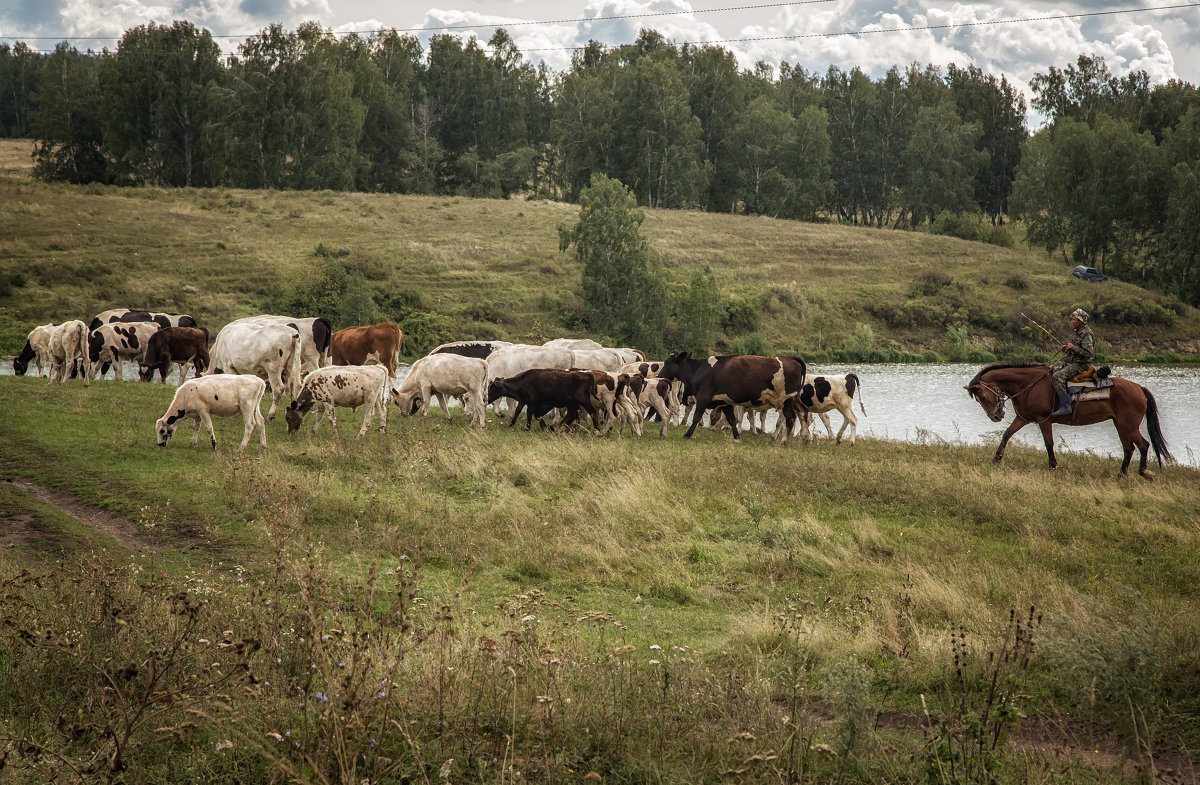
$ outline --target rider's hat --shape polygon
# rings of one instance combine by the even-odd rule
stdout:
[[[1071,313],[1071,317],[1077,318],[1077,319],[1086,324],[1089,318],[1087,313],[1081,308],[1077,308],[1076,310]]]

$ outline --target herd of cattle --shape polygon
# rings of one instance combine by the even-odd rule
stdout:
[[[855,441],[857,421],[851,405],[860,386],[858,376],[809,376],[805,362],[798,357],[743,355],[695,357],[675,351],[664,361],[650,361],[637,349],[605,347],[588,339],[554,339],[542,345],[473,340],[443,344],[416,362],[398,385],[396,373],[403,335],[392,323],[332,330],[328,319],[265,315],[242,318],[225,325],[210,342],[209,332],[188,315],[117,309],[102,312],[88,324],[78,320],[35,327],[13,365],[16,375],[24,375],[33,361],[40,377],[45,367],[52,383],[82,376],[84,386],[113,367],[117,380],[122,378],[121,361],[137,362],[141,381],[151,382],[156,370],[163,385],[173,366],[179,367],[180,385],[156,428],[158,444],[165,446],[181,422],[194,419],[193,446],[202,424],[216,448],[211,416],[243,416],[243,450],[256,429],[262,446],[266,446],[265,421],[274,418],[284,393],[293,398],[285,410],[288,433],[298,430],[307,414],[315,410],[314,434],[325,416],[336,431],[336,407],[366,408],[360,437],[376,418],[385,432],[389,402],[406,414],[427,416],[435,399],[450,420],[449,399],[459,399],[471,425],[484,428],[487,405],[514,424],[524,411],[526,428],[552,414],[555,427],[568,428],[586,414],[598,436],[627,426],[640,437],[647,418],[658,419],[661,438],[674,423],[691,421],[684,438],[690,437],[708,412],[710,427],[728,427],[737,441],[746,416],[752,433],[765,431],[768,412],[779,414],[773,438],[784,444],[796,430],[809,442],[812,416],[820,416],[830,436],[834,435],[826,413],[837,409],[845,418],[836,440],[850,427],[850,445]],[[259,407],[269,389],[273,398],[265,419]]]

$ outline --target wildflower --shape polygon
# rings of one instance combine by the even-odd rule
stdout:
[[[321,636],[321,640],[324,642],[329,641],[331,636],[330,636],[326,634]]]
[[[652,651],[662,651],[662,647],[656,644],[651,644],[648,648]]]
[[[345,663],[346,662],[342,661],[338,663],[338,667],[341,668],[345,668]]]
[[[283,736],[282,736],[276,732],[271,732],[266,735],[282,743],[284,740]]]
[[[320,701],[328,703],[328,696],[321,692],[316,692],[316,696]]]
[[[659,665],[661,661],[654,659],[652,659],[648,661],[650,665]]]
[[[229,740],[222,740],[217,743],[215,749],[216,752],[220,752],[226,749],[234,748],[233,742]]]
[[[199,638],[198,642],[203,645],[209,645],[210,641],[209,640],[204,638]]]
[[[380,691],[377,696],[377,697],[382,698],[386,697],[386,691]]]

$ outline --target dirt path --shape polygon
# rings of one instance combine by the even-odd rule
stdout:
[[[24,479],[3,478],[25,493],[51,506],[92,530],[108,536],[124,547],[137,551],[148,550],[157,552],[162,549],[140,531],[136,523],[120,515],[95,507],[67,494],[53,490]],[[31,513],[20,513],[5,520],[6,530],[0,537],[0,545],[26,545],[36,539],[37,533],[31,528],[34,517]]]

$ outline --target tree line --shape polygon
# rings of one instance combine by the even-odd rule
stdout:
[[[1116,79],[1101,59],[1084,56],[1063,70],[1053,66],[1032,81],[1033,106],[1049,123],[1031,136],[1025,125],[1026,99],[1006,80],[973,67],[897,66],[875,80],[857,68],[813,73],[789,64],[740,69],[731,52],[716,46],[675,45],[647,30],[632,44],[610,49],[592,41],[561,74],[529,63],[503,28],[486,42],[440,34],[424,49],[416,38],[387,30],[368,36],[337,36],[310,22],[291,32],[276,24],[245,40],[234,55],[224,56],[208,31],[181,21],[128,29],[113,51],[81,52],[63,42],[47,55],[21,44],[0,46],[0,134],[35,139],[36,175],[47,180],[171,186],[341,190],[504,197],[516,194],[577,201],[595,174],[621,181],[641,206],[697,209],[892,228],[920,228],[1005,243],[1004,221],[1023,218],[1029,241],[1065,258],[1175,293],[1192,305],[1200,300],[1200,96],[1194,86],[1176,81],[1153,87],[1144,71]]]

